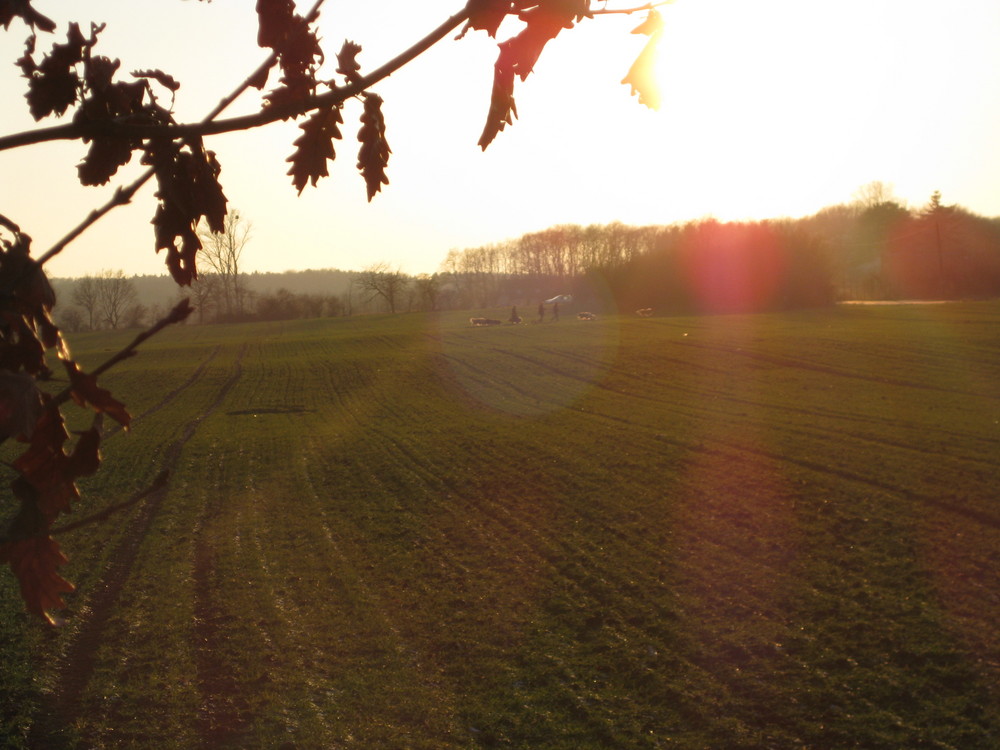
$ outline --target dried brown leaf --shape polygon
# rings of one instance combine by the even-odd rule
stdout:
[[[503,68],[498,60],[494,72],[494,80],[490,106],[484,128],[478,143],[482,150],[486,149],[499,133],[517,117],[516,104],[513,96],[514,82],[514,73],[512,68]]]
[[[369,203],[376,193],[380,191],[382,186],[390,183],[385,172],[391,150],[385,137],[385,123],[381,108],[383,101],[381,97],[375,94],[366,94],[364,104],[364,109],[361,119],[362,124],[358,136],[361,146],[359,150],[357,166],[365,181]]]
[[[74,586],[58,574],[58,568],[67,562],[68,558],[62,553],[57,542],[48,535],[44,535],[11,541],[0,545],[0,560],[8,562],[19,582],[21,595],[29,611],[43,618],[51,624],[55,622],[47,611],[66,607],[61,595],[74,591]]]
[[[486,31],[491,37],[495,37],[500,24],[511,10],[511,3],[507,0],[470,0],[466,9],[469,15],[468,27],[473,29]]]
[[[126,429],[130,426],[130,416],[122,403],[113,398],[109,391],[99,386],[96,377],[80,370],[76,363],[65,359],[63,363],[69,377],[71,385],[71,395],[74,401],[81,406],[90,405],[95,411],[108,414]]]
[[[661,96],[659,87],[656,77],[656,64],[660,34],[654,33],[621,82],[631,87],[630,94],[638,94],[639,102],[654,110],[658,110],[661,104]]]
[[[333,145],[333,139],[340,139],[342,136],[338,126],[344,122],[339,108],[333,107],[318,110],[299,126],[302,132],[294,143],[296,148],[292,155],[286,160],[292,164],[287,174],[293,177],[293,184],[300,194],[308,182],[315,186],[320,178],[328,176],[327,160],[333,161],[336,155]]]
[[[345,40],[340,52],[337,55],[338,64],[336,72],[344,77],[348,83],[354,83],[361,79],[360,72],[360,64],[356,62],[356,57],[361,51],[361,46],[351,41]]]
[[[41,394],[34,378],[24,372],[0,372],[0,441],[9,437],[25,439],[30,438],[44,408]]]
[[[13,18],[20,17],[25,24],[39,29],[46,32],[53,32],[56,28],[56,24],[52,20],[35,10],[31,5],[31,0],[0,0],[0,24],[7,30]]]

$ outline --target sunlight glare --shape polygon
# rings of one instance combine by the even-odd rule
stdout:
[[[888,53],[854,25],[858,19],[850,14],[798,3],[776,2],[781,12],[768,14],[783,19],[782,25],[761,25],[755,5],[729,0],[702,3],[679,3],[669,8],[656,76],[661,85],[668,170],[690,175],[685,191],[701,198],[712,215],[726,220],[803,215],[847,198],[857,178],[855,165],[866,164],[865,170],[878,169],[883,102],[878,98],[879,83],[891,70],[878,61]],[[849,34],[855,43],[869,45],[864,54],[850,55],[838,47]]]

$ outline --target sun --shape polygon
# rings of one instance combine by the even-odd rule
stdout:
[[[807,215],[825,205],[841,202],[879,165],[879,155],[870,151],[865,135],[881,106],[868,89],[852,88],[852,82],[862,75],[864,62],[830,54],[827,43],[815,35],[828,12],[785,3],[762,21],[751,3],[721,1],[709,3],[676,3],[665,10],[666,21],[653,72],[659,89],[663,125],[660,138],[665,171],[683,176],[683,201],[701,209],[695,212],[729,220]],[[859,177],[859,164],[864,164],[864,177]]]

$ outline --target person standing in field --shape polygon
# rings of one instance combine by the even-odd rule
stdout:
[[[516,306],[513,305],[509,320],[510,324],[519,324],[522,320],[518,314]]]
[[[540,323],[544,321],[545,308],[544,307],[544,302],[540,302],[538,308],[538,322]]]
[[[554,321],[558,323],[559,317],[559,304],[557,300],[553,305],[552,316]]]

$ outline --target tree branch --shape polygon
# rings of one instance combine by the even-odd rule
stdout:
[[[136,355],[140,345],[170,325],[184,321],[193,311],[188,298],[183,298],[171,311],[153,325],[136,336],[129,344],[109,358],[89,374],[96,378],[119,363]],[[72,388],[68,387],[59,392],[54,398],[52,403],[53,407],[63,404],[70,399]]]
[[[268,107],[255,114],[221,120],[214,119],[250,87],[252,81],[276,64],[277,56],[273,53],[230,94],[222,99],[214,109],[198,123],[167,125],[148,125],[131,123],[126,120],[71,123],[0,137],[0,151],[53,140],[72,140],[102,136],[191,138],[251,129],[304,114],[312,110],[337,106],[388,77],[439,42],[470,17],[466,8],[447,19],[435,29],[410,47],[371,73],[344,87],[331,86],[331,90],[287,105]],[[57,255],[70,243],[114,208],[129,203],[134,195],[155,173],[153,169],[148,169],[127,187],[119,187],[107,203],[91,212],[85,220],[43,254],[38,261],[40,266]],[[592,10],[591,15],[631,14],[668,4],[673,0],[661,0],[625,9]],[[305,19],[310,22],[316,19],[324,0],[317,0]]]
[[[139,346],[147,340],[168,326],[176,323],[183,322],[193,311],[188,298],[184,298],[166,315],[149,328],[139,334],[129,344],[106,360],[91,373],[92,377],[97,377],[124,360],[136,355]],[[47,408],[55,409],[70,400],[72,393],[72,387],[67,387],[54,396]],[[1,437],[0,446],[6,441],[7,437]]]
[[[39,258],[38,265],[40,266],[60,253],[66,246],[114,208],[129,203],[135,194],[156,172],[151,168],[144,172],[128,186],[118,188],[110,200],[103,206],[91,212],[84,221],[54,245]],[[277,63],[277,54],[272,52],[266,59],[229,94],[221,99],[219,103],[203,118],[202,123],[206,124],[212,121],[251,86],[251,82]],[[306,20],[310,22],[316,19],[325,0],[316,0],[315,4],[306,16]],[[49,128],[42,130],[53,130]]]
[[[256,128],[278,121],[296,117],[316,109],[336,106],[357,95],[389,76],[429,49],[468,19],[468,12],[463,9],[406,50],[358,81],[343,87],[332,86],[330,91],[281,106],[269,106],[255,114],[220,120],[214,120],[214,114],[197,123],[166,125],[151,125],[131,123],[126,120],[72,123],[30,131],[0,138],[0,151],[47,141],[114,136],[146,138],[153,137],[184,138],[213,135]],[[236,98],[237,94],[222,102],[227,104]],[[247,86],[251,76],[244,84],[240,94]]]
[[[99,208],[91,211],[83,221],[55,244],[40,257],[37,262],[39,267],[58,254],[69,244],[110,211],[119,206],[128,204],[138,190],[154,173],[154,169],[149,169],[127,187],[118,186],[110,200]]]

